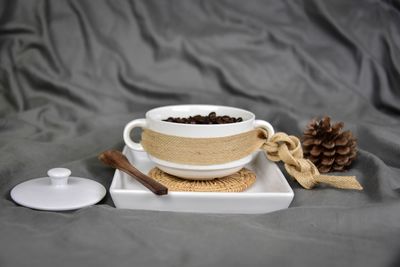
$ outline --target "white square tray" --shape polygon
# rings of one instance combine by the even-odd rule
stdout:
[[[130,176],[118,170],[115,172],[112,183],[110,187],[110,193],[116,207],[126,209],[154,210],[165,211],[207,213],[234,213],[249,214],[266,213],[282,209],[288,208],[293,198],[294,194],[282,173],[275,163],[269,161],[260,150],[254,155],[253,159],[246,167],[256,172],[257,177],[256,181],[250,188],[243,192],[228,192],[224,193],[218,192],[168,192],[168,195],[158,196],[154,194]],[[122,153],[127,156],[130,162],[141,171],[147,174],[152,167],[156,166],[147,158],[147,153],[132,151],[125,146]]]

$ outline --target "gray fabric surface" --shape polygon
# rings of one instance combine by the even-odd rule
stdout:
[[[17,1],[7,0],[0,3],[0,266],[400,266],[400,104],[400,5],[398,1],[54,1]],[[43,212],[21,207],[11,201],[9,192],[16,184],[32,178],[44,176],[48,168],[59,166],[70,168],[75,175],[94,179],[109,188],[114,170],[102,165],[95,155],[108,148],[123,149],[122,130],[126,122],[143,116],[146,110],[158,106],[184,103],[205,103],[235,106],[250,110],[259,118],[270,121],[277,130],[299,135],[312,117],[328,114],[336,121],[342,121],[358,138],[360,155],[348,173],[356,176],[366,190],[359,192],[320,187],[309,192],[288,178],[296,196],[289,209],[262,215],[218,215],[121,210],[115,209],[109,193],[99,205],[72,212]]]

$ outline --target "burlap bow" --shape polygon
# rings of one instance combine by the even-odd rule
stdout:
[[[300,185],[307,189],[311,189],[319,183],[324,183],[337,188],[363,190],[362,186],[360,185],[355,176],[343,176],[321,175],[315,165],[309,160],[303,158],[303,151],[299,139],[294,136],[289,136],[284,133],[275,133],[268,141],[264,143],[262,147],[266,152],[267,158],[273,161],[283,161],[286,171],[299,182]]]

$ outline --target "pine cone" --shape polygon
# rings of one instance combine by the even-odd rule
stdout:
[[[330,117],[325,116],[319,122],[317,119],[313,119],[308,125],[305,131],[302,140],[303,149],[304,153],[304,157],[310,159],[317,167],[321,173],[326,173],[332,171],[343,171],[349,167],[349,166],[356,157],[357,151],[357,145],[356,140],[350,131],[341,132],[344,125],[343,121],[331,125]]]

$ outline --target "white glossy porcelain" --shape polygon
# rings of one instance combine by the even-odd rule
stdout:
[[[257,178],[255,183],[244,192],[181,192],[169,191],[168,195],[160,196],[156,196],[141,184],[128,175],[116,169],[110,189],[110,193],[114,203],[117,208],[130,209],[184,212],[207,213],[233,213],[250,214],[265,213],[287,208],[290,204],[294,196],[293,190],[291,189],[284,176],[276,164],[268,160],[262,151],[257,151],[253,158],[245,167],[255,172]],[[156,165],[147,156],[147,152],[139,152],[125,147],[123,152],[132,163],[143,173],[147,173]]]
[[[256,120],[254,114],[246,110],[232,107],[212,105],[177,105],[156,108],[147,112],[144,119],[137,119],[130,122],[125,126],[123,136],[125,142],[128,147],[136,151],[145,151],[140,144],[133,141],[130,136],[131,131],[136,127],[145,128],[164,134],[184,137],[197,138],[209,138],[229,136],[249,131],[259,127],[264,128],[268,132],[270,137],[274,134],[274,130],[270,123],[263,120]],[[213,165],[190,165],[167,161],[156,158],[150,155],[147,156],[162,170],[173,175],[184,178],[201,180],[204,179],[211,179],[228,175],[236,172],[252,160],[252,154],[241,159],[223,164]],[[212,125],[184,124],[174,123],[163,121],[169,117],[187,117],[197,115],[207,115],[214,110],[219,115],[227,115],[233,117],[242,117],[244,121],[236,123]]]
[[[77,177],[70,177],[71,171],[65,168],[53,168],[48,171],[49,177],[37,178],[19,184],[12,189],[10,194],[12,199],[20,205],[39,210],[58,211],[73,210],[93,205],[100,201],[106,195],[106,190],[103,185],[95,181],[89,179]]]

